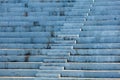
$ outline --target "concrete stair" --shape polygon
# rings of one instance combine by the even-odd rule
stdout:
[[[1,0],[0,3],[0,80],[120,80],[120,31],[120,1],[118,0],[60,0]]]
[[[46,73],[39,73],[37,74],[36,75],[36,76],[41,78],[41,77],[45,78],[43,77],[48,78],[46,77],[51,78],[59,78],[60,76],[60,74],[54,74],[48,73],[50,74]]]
[[[54,66],[40,66],[40,69],[43,70],[64,70],[64,67]]]

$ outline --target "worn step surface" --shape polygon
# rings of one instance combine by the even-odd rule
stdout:
[[[26,55],[24,56],[1,56],[0,58],[0,62],[44,62],[42,61],[51,63],[54,62],[52,63],[57,62],[55,63],[59,62],[57,63],[61,62],[62,63],[69,61],[67,62],[82,62],[80,63],[84,62],[82,63],[87,62],[91,63],[94,62],[99,63],[104,62],[102,63],[107,62],[105,63],[110,63],[110,62],[112,63],[116,62],[114,63],[119,63],[120,61],[120,56],[79,56],[81,55],[77,56],[63,56],[65,55],[61,56],[57,55],[59,56],[51,56],[47,57],[49,56],[39,55],[34,56]]]
[[[40,66],[40,70],[64,70],[64,67],[56,66]]]
[[[49,63],[66,63],[67,61],[67,59],[44,59],[44,62]]]
[[[35,76],[36,73],[49,73],[53,74],[51,73],[55,74],[53,73],[57,74],[61,74],[61,77],[69,77],[67,78],[71,77],[84,78],[119,78],[120,77],[119,70],[117,71],[112,70],[112,71],[107,70],[103,71],[99,70],[96,71],[92,70],[88,71],[84,70],[86,71],[78,70],[62,70],[64,71],[58,70],[52,70],[54,71],[48,70],[41,70],[41,71],[34,69],[30,70],[32,69],[25,69],[24,71],[21,69],[17,69],[11,70],[13,69],[6,69],[8,70],[4,69],[0,69],[0,72],[2,72],[0,75],[1,76],[12,76],[10,77],[14,76],[18,76],[16,77],[20,76],[27,77],[31,77]],[[101,74],[103,75],[100,75]]]
[[[69,25],[67,26],[68,25],[61,27],[62,29],[60,30],[78,30],[79,29],[80,30],[81,28],[81,31],[109,31],[116,30],[120,30],[120,27],[118,26],[109,26],[111,25],[107,26],[85,26],[73,25]]]
[[[99,36],[99,37],[103,36],[101,37],[113,37],[111,36],[118,37],[119,35],[119,31],[80,31],[76,32],[55,32],[55,34],[53,35],[60,37],[69,37],[67,38],[71,37],[75,38],[73,37],[94,37],[92,36],[96,37]]]
[[[0,77],[0,80],[18,80],[16,79],[21,80],[57,80],[55,79],[60,80],[87,80],[85,79],[90,80],[113,80],[113,79],[109,78],[100,78],[102,79],[98,78],[66,78],[68,77],[60,78],[38,78],[40,77],[36,78],[32,77],[34,78],[24,77],[20,78],[22,77]],[[114,79],[115,80],[119,80],[119,78],[114,78]]]
[[[47,52],[54,53],[71,53],[73,55],[120,55],[119,51],[120,51],[119,49],[78,49],[74,50],[73,48],[73,50],[65,49],[60,50],[62,49],[52,49],[54,50],[48,49],[0,49],[0,55],[25,55],[29,53],[31,55],[44,55],[49,53]]]
[[[68,52],[48,52],[47,55],[50,56],[70,56],[70,53]]]
[[[41,79],[41,77],[46,78],[59,78],[60,76],[60,74],[56,74],[46,73],[38,73],[37,72],[36,77],[40,77]]]
[[[120,12],[119,8],[120,2],[119,0],[79,0],[1,0],[0,3],[0,58],[0,80],[120,80],[120,66],[120,41],[119,37],[120,23]]]
[[[7,62],[0,62],[1,66],[0,64],[0,69],[9,69],[7,68],[12,69],[40,69],[38,68],[43,69],[44,69],[44,68],[49,70],[49,69],[53,68],[51,69],[55,69],[64,70],[62,69],[69,70],[77,70],[75,69],[80,70],[119,70],[120,69],[119,65],[120,67],[120,63],[70,63],[72,62],[68,63],[49,63],[35,62],[26,62],[28,63],[24,62],[13,62],[15,63]],[[40,67],[41,66],[43,67]],[[54,68],[55,67],[57,68]]]

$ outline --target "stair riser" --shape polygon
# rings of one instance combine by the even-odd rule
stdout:
[[[40,65],[49,66],[56,66],[60,67],[64,66],[65,68],[65,70],[77,70],[75,69],[80,70],[119,70],[120,69],[119,65],[120,67],[120,64],[116,64],[112,63],[114,64],[110,63],[98,63],[100,64],[96,63],[97,64],[93,63],[87,63],[89,64],[83,63],[78,63],[80,64],[72,63],[46,63],[48,64],[44,63],[45,64],[41,63],[36,63],[38,62],[32,63],[25,63],[27,62],[23,63],[25,62],[21,63],[23,62],[19,63],[12,63],[8,62],[10,63],[0,63],[1,65],[0,64],[0,69],[38,69]],[[44,71],[44,69],[47,70],[47,69],[50,70],[47,68],[42,68]],[[63,68],[57,70],[61,70],[62,69],[63,71]],[[53,70],[55,70],[54,68]]]
[[[75,30],[81,29],[83,31],[112,31],[117,30],[115,31],[120,30],[120,27],[118,26],[83,26],[85,27],[80,26],[70,25],[66,25],[62,27],[61,26],[61,30],[70,30],[68,29],[72,30],[76,29]]]
[[[1,48],[0,53],[0,55],[24,55],[30,53],[32,55],[45,55],[49,52],[55,52],[53,53],[57,52],[55,53],[69,52],[67,53],[71,52],[72,55],[120,55],[120,50],[118,49],[86,49],[84,50],[80,49],[74,50],[64,49],[60,50],[62,49],[53,49],[55,50],[47,49],[41,49],[43,50],[39,49],[30,49],[32,50],[28,49],[28,50],[23,49],[17,50],[18,49],[14,50],[16,49],[10,50],[9,49],[3,50]]]
[[[92,78],[119,78],[120,76],[119,72],[106,72],[108,71],[102,72],[87,72],[75,71],[39,71],[39,73],[56,73],[60,74],[61,72],[61,76],[66,77],[72,77],[70,76],[74,77],[85,78],[86,77],[87,78],[91,77]],[[30,76],[28,77],[32,76],[36,76],[33,74],[37,73],[37,70],[24,70],[26,71],[20,70],[11,70],[13,71],[9,70],[0,70],[2,73],[1,72],[0,76],[28,76],[26,77]],[[74,72],[74,75],[73,73]]]
[[[7,57],[3,56],[4,57],[0,57],[0,62],[44,62],[42,61],[46,62],[50,62],[48,63],[52,62],[50,63],[54,62],[52,63],[57,62],[61,62],[62,63],[67,62],[67,60],[64,59],[64,57],[60,59],[60,58],[61,57],[56,57],[56,60],[54,56],[54,60],[49,58],[50,57],[46,57],[42,56],[44,57],[37,56],[39,57],[31,56],[24,56],[20,57],[16,56],[11,56]],[[99,62],[97,63],[104,62],[110,62],[108,63],[113,62],[111,63],[116,62],[118,62],[116,63],[120,62],[120,57],[118,56],[106,56],[108,57],[100,56],[92,56],[94,57],[90,56],[83,56],[85,57],[81,56],[71,56],[65,59],[68,59],[68,63],[69,62]],[[59,58],[59,60],[57,59]]]

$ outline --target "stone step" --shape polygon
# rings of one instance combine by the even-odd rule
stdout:
[[[68,11],[56,11],[56,12],[50,12],[50,11],[48,12],[48,11],[42,11],[42,12],[30,12],[28,13],[29,16],[41,16],[41,15],[44,15],[44,16],[54,15],[57,16],[58,14],[59,16],[69,16],[70,17],[70,16],[74,16],[75,18],[76,16],[86,16],[87,15],[87,13],[80,13],[79,11],[78,13],[72,13]],[[11,13],[14,13],[14,12],[11,12]],[[79,13],[79,14],[78,14]]]
[[[62,38],[78,38],[80,36],[77,34],[57,34],[57,37]]]
[[[28,0],[28,2],[14,3],[2,3],[1,6],[11,7],[47,7],[47,5],[50,7],[61,7],[66,6],[64,7],[71,6],[74,4],[73,2],[69,3],[65,3],[61,2],[57,3],[59,2],[43,2],[45,3],[39,2],[29,2]],[[26,6],[26,5],[27,5],[28,6]]]
[[[0,62],[43,62],[45,60],[43,59],[50,58],[48,56],[40,55],[30,56],[32,55],[27,55],[23,56],[1,56],[0,58]],[[53,56],[49,59],[53,58],[51,59],[55,59],[58,58],[56,59],[62,58],[66,58],[62,56]],[[4,58],[4,59],[3,60],[3,58]]]
[[[47,55],[50,56],[70,56],[70,53],[64,52],[48,52]]]
[[[110,6],[93,6],[91,10],[92,12],[92,10],[96,10],[99,9],[99,11],[102,10],[107,10],[105,9],[112,10],[119,10],[120,9],[118,5],[112,5]]]
[[[6,21],[1,21],[0,23],[0,26],[4,27],[3,26],[5,27],[8,26],[6,27],[11,26],[32,26],[34,24],[27,21],[8,21],[10,22]]]
[[[34,55],[46,55],[48,52],[53,53],[66,53],[64,52],[69,53],[71,53],[73,55],[120,55],[120,50],[118,49],[75,49],[77,50],[71,49],[73,50],[65,49],[60,50],[62,49],[0,49],[0,55],[10,55],[8,56],[13,55],[17,55],[15,56],[20,55],[22,55],[20,56],[30,54],[31,56]]]
[[[0,80],[34,80],[34,77],[0,77]]]
[[[28,7],[47,7],[45,6],[54,7],[61,7],[65,6],[65,7],[69,6],[73,6],[73,3],[66,3],[60,2],[62,3],[50,2],[43,3],[37,2],[29,2],[28,5]]]
[[[45,50],[47,49],[43,49],[41,52],[41,53],[46,54],[47,54],[48,51],[51,52],[69,52],[73,55],[120,55],[119,51],[120,53],[120,50],[118,49],[75,49],[77,50],[73,49],[72,50],[68,49],[61,49],[63,50],[59,49],[51,49],[53,50],[49,49]],[[4,54],[2,51],[1,55],[3,53]],[[40,52],[40,51],[39,50],[39,52]],[[7,52],[6,51],[6,53],[7,53]],[[31,53],[32,53],[32,52],[31,51]]]
[[[58,44],[60,41],[60,43],[73,44],[77,42],[74,40],[65,40],[57,38],[47,37],[41,37],[39,38],[35,37],[31,37],[21,38],[15,37],[17,38],[0,38],[0,42],[1,44],[4,43],[2,44],[7,43],[22,43],[26,44],[31,43],[35,44],[36,43],[49,44],[53,44],[51,43]]]
[[[95,44],[91,43],[87,43],[89,44],[77,44],[73,45],[73,48],[78,49],[119,49],[120,48],[120,44],[118,43],[93,43]]]
[[[39,66],[40,70],[64,70],[64,67],[56,66],[40,66],[40,68]]]
[[[75,2],[75,0],[59,0],[61,1],[55,0],[45,0],[47,1],[39,0],[29,0],[29,2],[44,2],[42,3],[47,2],[60,2],[58,3],[63,2],[70,2],[68,3],[72,2]]]
[[[12,7],[25,7],[25,4],[23,3],[2,3],[0,6],[3,7],[7,7],[5,8]]]
[[[46,21],[40,21],[36,22],[39,23],[34,26],[41,26],[39,25],[46,26],[64,26],[62,25],[66,22],[64,21],[47,21],[47,24]],[[70,22],[69,20],[68,22]]]
[[[54,43],[57,44],[76,44],[76,40],[55,40]]]
[[[24,12],[18,13],[20,12],[2,12],[1,11],[0,16],[25,16],[25,13]]]
[[[23,69],[25,70],[21,69],[0,69],[0,77],[35,77],[35,74],[39,72],[38,71],[37,69]],[[6,71],[7,71],[7,72],[6,73]]]
[[[4,33],[9,32],[44,32],[44,31],[48,32],[55,31],[59,31],[59,27],[54,28],[50,27],[48,27],[48,28],[44,26],[45,27],[41,26],[42,27],[38,26],[27,27],[21,26],[22,27],[16,26],[17,27],[13,26],[15,27],[10,27],[8,26],[4,27],[0,26],[0,32],[6,32]]]
[[[36,7],[32,8],[18,7],[14,8],[16,7],[9,7],[9,9],[5,8],[2,9],[3,12],[55,12],[53,11],[58,12],[62,12],[60,13],[64,12],[62,13],[71,11],[71,14],[73,12],[82,13],[86,13],[90,11],[90,9],[75,9],[77,8],[71,9],[71,7],[67,7],[63,8],[64,7],[59,8],[53,7],[47,8],[49,7],[42,8]],[[7,9],[7,10],[6,11],[6,9]],[[95,10],[94,9],[94,11],[95,11]]]
[[[99,36],[99,37],[118,37],[119,36],[119,31],[80,31],[80,32],[56,32],[54,33],[54,36],[58,36],[58,37],[67,37],[67,38],[71,38],[72,37],[72,38],[79,38],[79,37],[96,37]],[[73,37],[72,36],[73,36]]]
[[[87,55],[89,56],[85,55],[87,56],[82,56],[78,55],[78,56],[73,55],[69,56],[58,56],[60,55],[56,56],[49,56],[51,57],[47,56],[43,56],[39,55],[34,56],[28,55],[24,55],[26,56],[1,56],[0,58],[0,62],[38,62],[53,63],[58,63],[56,62],[60,63],[64,63],[68,61],[69,62],[75,62],[86,63],[90,62],[88,63],[94,63],[92,62],[99,63],[119,63],[120,61],[120,56],[91,56]]]
[[[119,48],[120,43],[83,43],[81,44],[52,44],[50,45],[52,49],[65,49],[63,48],[68,49],[119,49],[120,47]]]
[[[21,21],[25,21],[26,22],[28,21],[28,22],[31,22],[35,24],[34,22],[36,21],[37,22],[38,21],[39,22],[39,20],[43,20],[43,21],[57,21],[60,22],[61,20],[62,22],[76,22],[77,23],[77,22],[83,22],[84,21],[84,18],[82,18],[79,21],[76,21],[76,18],[73,16],[72,17],[69,17],[69,16],[62,16],[61,18],[60,16],[29,16],[29,17],[25,17],[25,16],[14,16],[14,18],[12,18],[13,16],[8,16],[8,17],[6,17],[4,16],[4,17],[0,17],[0,21],[3,21],[4,22],[6,21],[7,22],[8,21],[8,22],[10,21],[11,22],[15,21],[15,22],[21,22]],[[74,18],[73,17],[74,17]],[[12,18],[12,19],[11,18]],[[44,18],[44,19],[43,18]],[[67,20],[67,21],[66,21]],[[37,23],[36,24],[37,24]]]
[[[107,0],[101,1],[97,0],[94,2],[112,2],[112,0]],[[114,1],[118,1],[120,0],[116,0]]]
[[[71,17],[66,18],[67,21],[72,21],[76,22],[80,21],[83,22],[84,20],[84,18],[74,17],[75,18]],[[82,17],[82,16],[81,15],[81,17]]]
[[[65,70],[111,70],[109,71],[114,70],[119,70],[120,69],[119,65],[120,65],[119,63],[43,63],[44,66],[60,66],[60,67],[64,66]]]
[[[7,77],[12,76],[10,77],[14,76],[19,77],[19,76],[24,77],[31,77],[35,76],[36,73],[49,73],[53,74],[51,73],[55,74],[53,73],[57,74],[61,74],[61,77],[70,77],[85,78],[119,78],[120,77],[119,70],[117,71],[113,71],[115,70],[111,71],[106,70],[104,71],[98,70],[96,71],[92,70],[88,71],[84,70],[86,71],[76,70],[62,70],[64,71],[58,70],[52,70],[54,71],[48,70],[40,70],[42,71],[31,69],[24,69],[26,70],[20,69],[13,69],[15,70],[11,69],[0,69],[1,74],[0,75],[0,76],[4,77],[5,76],[9,76]]]
[[[22,70],[27,69],[38,69],[41,64],[42,66],[42,62],[0,62],[1,66],[0,64],[0,69],[24,69]]]
[[[75,11],[73,12],[65,12],[63,13],[67,16],[87,16],[87,13],[83,13]]]
[[[111,15],[107,15],[109,16],[104,15],[101,15],[97,16],[89,16],[85,19],[88,21],[94,20],[92,21],[96,20],[100,21],[101,20],[119,20],[120,16],[118,15],[119,16],[115,15],[117,16]]]
[[[120,55],[119,50],[120,49],[78,49],[78,51],[77,49],[75,53],[74,51],[72,52],[71,53],[71,54],[76,55]]]
[[[15,79],[22,80],[87,80],[85,79],[90,80],[119,80],[119,78],[113,78],[115,79],[111,78],[71,78],[67,77],[57,78],[41,78],[37,77],[37,78],[23,77],[22,78],[20,77],[0,77],[0,80],[17,80]]]
[[[67,17],[61,16],[62,17],[58,16],[38,16],[40,17],[36,16],[31,16],[27,17],[23,16],[24,17],[18,16],[13,16],[15,17],[9,16],[6,17],[5,15],[4,17],[0,17],[0,21],[37,21],[42,20],[42,18],[44,22],[44,20],[49,21],[57,21],[55,20],[61,21],[65,21]],[[43,18],[44,18],[45,19],[43,19]]]
[[[79,0],[81,1],[75,1],[77,2],[73,4],[78,5],[85,5],[85,4],[89,5],[93,3],[93,1],[83,1]]]
[[[89,15],[119,15],[120,13],[120,11],[118,10],[109,10],[109,8],[106,12],[106,10],[96,11],[95,10],[90,12]]]
[[[77,4],[72,7],[73,8],[79,9],[79,8],[86,8],[86,9],[89,9],[91,7],[91,8],[96,8],[96,7],[112,7],[113,6],[113,7],[116,7],[120,5],[104,5],[102,4],[103,3],[105,4],[106,2],[104,2],[102,1],[102,2],[92,2],[91,4],[83,5],[82,3],[81,5]],[[109,1],[107,1],[107,3],[109,3]],[[74,3],[73,3],[74,4]],[[100,5],[101,4],[101,5]]]
[[[44,59],[44,62],[47,63],[67,63],[67,59]]]
[[[36,77],[49,78],[59,78],[60,76],[60,74],[55,74],[51,73],[53,74],[49,73],[38,73],[37,72]]]
[[[53,3],[54,2],[54,3],[63,3],[63,2],[69,2],[70,4],[71,2],[76,2],[75,0],[60,0],[59,2],[58,0],[46,0],[46,1],[43,1],[43,0],[21,0],[21,1],[18,1],[18,2],[28,2],[29,1],[29,2],[41,2],[41,3],[49,3],[52,2]],[[81,2],[91,2],[91,0],[80,0]],[[11,1],[8,0],[5,0],[9,2],[15,2],[15,0],[11,0]],[[16,1],[17,2],[17,1]],[[79,1],[78,2],[79,2]]]
[[[85,13],[89,12],[89,9],[84,8],[86,9],[75,9],[73,8],[71,12],[71,13],[75,11],[77,12],[81,12]]]
[[[96,1],[94,5],[97,6],[102,5],[106,6],[113,5],[117,6],[115,5],[120,5],[120,1],[114,1],[116,2],[108,1],[102,2]]]
[[[42,16],[40,15],[45,16],[49,16],[50,14],[50,12],[46,11],[47,12],[42,11],[44,12],[30,12],[29,11],[28,16]]]
[[[46,66],[51,67],[53,66],[58,67],[63,67],[64,65],[65,70],[119,70],[120,69],[119,65],[120,67],[120,63],[68,63],[70,62],[66,63],[49,63],[35,62],[0,62],[1,66],[0,64],[0,69],[37,69],[40,67],[38,66],[43,66],[44,69],[44,67],[48,69]]]
[[[17,7],[15,8],[9,8],[8,11],[4,9],[3,11],[12,12],[35,12],[48,11],[48,12],[51,11],[56,11],[60,12],[61,9],[64,9],[61,11],[71,11],[71,9],[69,8],[48,8],[40,9],[39,7],[31,8],[20,8],[22,7],[18,8]],[[86,10],[82,10],[82,12],[88,12]]]
[[[2,6],[0,11],[7,12],[43,12],[43,11],[47,12],[51,12],[52,10],[52,12],[56,11],[59,12],[63,12],[64,14],[64,10],[66,12],[68,12],[72,10],[71,7],[48,7],[50,8],[46,7],[42,7],[38,6],[34,7],[16,7],[18,6],[14,7],[10,7],[8,6],[6,7]],[[86,12],[86,10],[84,9],[80,9],[83,11],[81,12]],[[75,7],[74,10],[76,9]],[[18,10],[19,9],[21,10]],[[78,10],[77,9],[77,11],[78,11]],[[88,10],[87,9],[87,11],[88,11]]]
[[[26,44],[22,43],[24,44],[2,44],[0,45],[0,49],[44,49],[47,48],[45,49],[49,48],[48,45],[49,44]]]
[[[40,12],[28,12],[30,13],[24,12],[20,12],[22,13],[16,12],[4,12],[0,13],[0,16],[26,16],[24,17],[29,16],[50,16],[48,15],[52,14],[52,12],[44,11]],[[69,14],[69,12],[65,12],[65,15]],[[59,13],[61,12],[57,12],[55,13]]]
[[[66,53],[64,52],[68,53],[71,52],[67,50],[69,49],[63,49],[61,52],[61,49],[0,49],[0,55],[17,55],[15,56],[19,55],[23,56],[21,55],[29,55],[27,54],[34,55],[45,55],[49,53],[47,52],[54,53]]]
[[[60,55],[56,56],[50,56],[50,57],[47,55],[33,55],[35,56],[27,54],[23,56],[5,56],[5,55],[0,57],[0,62],[45,62],[43,61],[51,63],[50,62],[65,62],[66,60],[66,58],[70,57],[68,56],[69,57],[62,55],[64,56],[58,56]],[[49,61],[49,60],[50,60],[51,61]]]
[[[68,60],[68,62],[84,62],[89,63],[87,62],[92,63],[90,62],[94,63],[92,62],[103,63],[119,63],[120,60],[119,59],[120,57],[118,56],[70,56]]]
[[[79,44],[80,43],[120,43],[120,37],[98,37],[100,38],[96,37],[81,37],[77,39],[74,39],[77,41],[75,42]]]
[[[83,26],[83,23],[64,23],[64,26],[62,27],[67,26]]]
[[[66,53],[64,52],[69,53],[71,52],[74,53],[76,52],[72,49],[43,49],[42,48],[41,53],[46,54],[49,52],[52,52],[50,53],[54,52],[54,53],[56,52],[61,53],[59,52],[64,53]]]
[[[85,1],[81,2],[79,1],[80,2],[77,1],[76,5],[80,4],[80,3],[84,4],[82,3],[86,4],[84,3],[90,4],[95,3],[93,4],[97,6],[101,5],[105,5],[106,3],[106,6],[113,5],[118,5],[120,2],[119,0],[113,2],[111,1]]]
[[[63,71],[51,71],[53,72],[47,71],[38,71],[42,73],[42,72],[51,73],[57,73],[61,74],[62,77],[72,77],[85,78],[90,78],[88,77],[95,78],[119,78],[120,77],[119,74],[120,76],[119,71],[81,71],[81,72],[78,70],[72,71],[74,70],[68,70],[70,71],[65,70]],[[74,73],[74,74],[73,75],[73,73]],[[90,74],[91,74],[91,75],[90,76]],[[100,75],[101,74],[103,75]]]
[[[48,0],[44,1],[40,0],[29,0],[30,4],[32,2],[37,2],[46,3],[50,3],[50,2],[54,3],[58,3],[59,2],[60,3],[67,2],[71,3],[76,1],[74,0],[63,0],[59,1],[55,0]],[[28,0],[24,0],[18,1],[12,0],[8,1],[10,0],[6,0],[2,2],[15,3],[19,3],[28,2]],[[84,1],[82,0],[78,1],[76,2],[79,3],[80,3],[80,1],[83,2],[93,2],[91,0],[87,1],[87,0]],[[99,2],[100,4],[101,1],[96,1],[94,2]],[[120,0],[115,0],[115,2],[118,1]],[[109,0],[108,2],[113,2]],[[106,2],[107,1],[103,1],[102,2]]]
[[[115,79],[111,78],[73,78],[69,77],[71,78],[67,77],[63,77],[61,78],[51,78],[53,79],[44,78],[40,79],[42,78],[37,78],[34,80],[119,80],[119,78],[113,78]]]
[[[72,22],[70,26],[70,23],[67,27],[67,23],[66,25],[61,27],[61,30],[70,30],[68,29],[72,30],[75,29],[76,30],[81,29],[83,31],[106,31],[117,30],[115,31],[120,30],[119,24],[118,26],[82,26],[76,25],[72,25]]]
[[[28,38],[33,37],[51,37],[51,36],[50,32],[0,32],[0,37],[3,38],[1,37],[6,38],[4,37],[9,38],[25,38],[30,37]]]
[[[46,20],[42,20],[44,21],[8,21],[10,22],[6,21],[1,21],[0,23],[0,27],[10,27],[8,26],[15,27],[22,26],[26,27],[31,26],[63,26],[63,25],[65,22],[66,21],[52,21],[48,20],[46,24]],[[67,21],[67,22],[71,22],[72,21]],[[74,22],[74,21],[73,20],[73,22]]]
[[[51,49],[73,49],[73,46],[65,45],[51,45]]]
[[[50,46],[72,46],[72,47],[76,45],[74,44],[50,44]],[[65,48],[68,49],[70,48]],[[62,49],[61,47],[60,49]]]
[[[88,5],[75,5],[71,8],[74,9],[89,9],[90,7],[89,3]]]
[[[44,38],[45,37],[41,38],[43,37],[39,38],[0,38],[0,42],[1,44],[4,43],[2,44],[7,43],[22,43],[26,44],[31,43],[40,43],[45,44],[54,42],[52,41],[57,39],[52,38],[54,39]]]
[[[91,26],[89,25],[99,25],[97,26],[102,25],[119,25],[119,20],[109,20],[101,21],[97,21],[93,20],[95,21],[87,21],[83,24]]]
[[[77,41],[75,42],[80,44],[81,43],[119,43],[119,37],[98,37],[100,38],[96,37],[78,37],[80,38],[76,38],[68,39],[70,38],[66,39],[63,39],[60,41],[64,41],[62,42],[67,41],[68,41],[68,42],[72,40],[73,41]],[[72,44],[74,43],[70,43],[68,44]]]
[[[53,0],[45,0],[47,1],[39,0],[23,0],[19,1],[13,0],[8,1],[10,0],[6,0],[2,2],[14,3],[18,3],[29,2],[39,2],[44,3],[48,2],[46,3],[53,2],[57,2],[55,3],[60,2],[60,3],[63,2],[74,2],[74,0],[69,1],[71,0],[59,0],[61,1]]]
[[[61,32],[78,32],[82,31],[81,27],[80,29],[60,29]]]

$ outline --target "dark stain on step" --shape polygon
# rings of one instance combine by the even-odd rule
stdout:
[[[115,20],[117,20],[116,16],[114,19]]]
[[[39,22],[38,21],[34,21],[33,24],[35,26],[40,26]]]
[[[12,60],[14,61],[9,61],[12,62],[19,62],[16,60]]]
[[[60,16],[65,16],[65,15],[64,11],[60,11]]]
[[[25,62],[28,62],[29,60],[29,56],[32,54],[29,52],[25,54]]]
[[[28,16],[28,12],[25,12],[24,15],[25,16],[27,17]]]
[[[0,3],[4,3],[2,0]]]
[[[25,2],[25,7],[29,8],[28,7],[28,4],[26,3]]]

